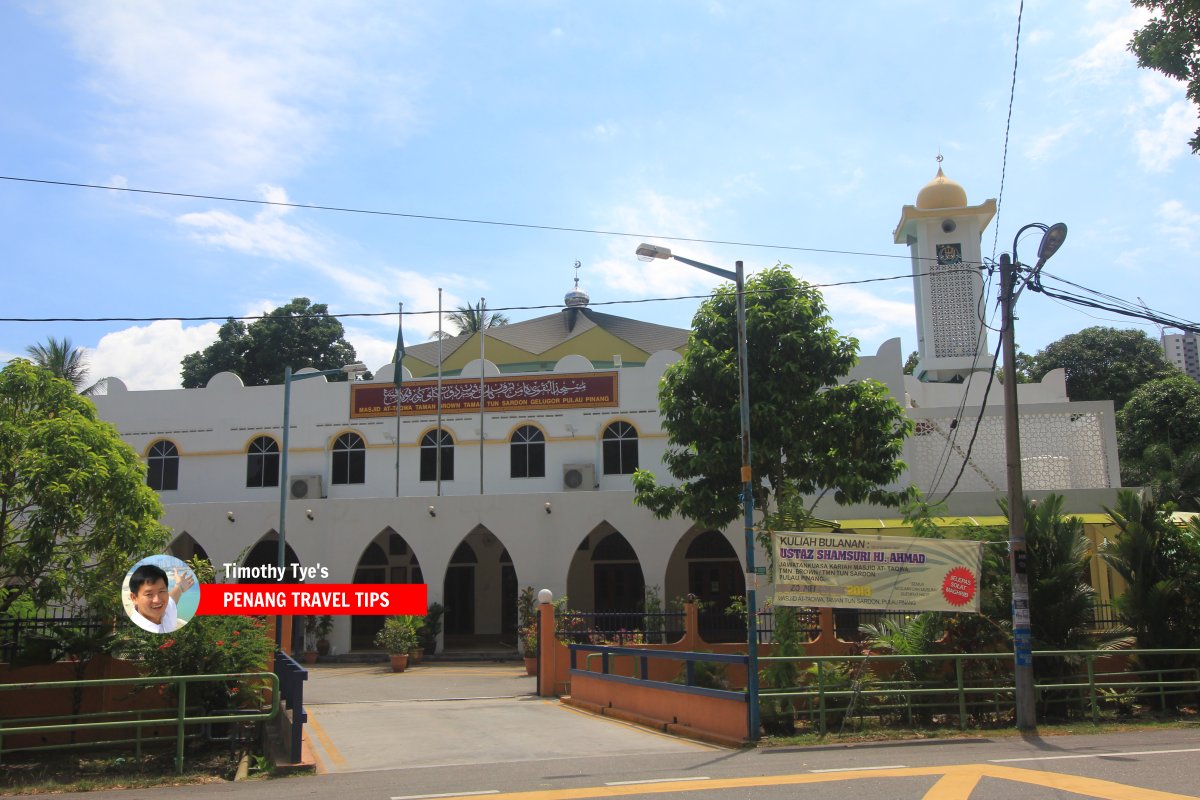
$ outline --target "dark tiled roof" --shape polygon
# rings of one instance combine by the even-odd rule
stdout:
[[[535,355],[548,351],[591,329],[599,327],[616,337],[650,354],[662,350],[675,350],[686,345],[690,331],[599,312],[587,308],[563,309],[558,313],[488,329],[487,336],[506,343]],[[428,364],[436,364],[439,343],[432,341],[407,347],[406,353]],[[447,359],[472,337],[464,334],[442,341],[442,358]]]

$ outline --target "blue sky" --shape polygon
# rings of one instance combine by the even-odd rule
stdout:
[[[782,2],[295,2],[78,2],[0,3],[0,175],[577,228],[756,243],[773,247],[675,243],[675,252],[717,265],[790,263],[801,277],[816,284],[904,274],[910,263],[891,235],[902,208],[935,173],[937,153],[974,204],[999,194],[1019,0],[829,4]],[[0,181],[5,281],[0,317],[197,316],[257,313],[303,295],[335,312],[432,311],[442,286],[447,307],[486,297],[491,307],[557,304],[571,286],[576,259],[592,301],[657,298],[708,292],[713,277],[674,263],[640,263],[632,254],[640,238],[286,209]],[[1067,222],[1070,238],[1046,270],[1079,283],[1191,319],[1200,279],[1200,159],[1186,150],[1197,116],[1180,85],[1138,67],[1124,45],[1145,18],[1124,0],[1027,1],[1005,182],[999,219],[984,235],[983,254],[1004,252],[1025,222]],[[0,358],[20,354],[28,344],[64,334],[89,351],[94,378],[113,373],[135,388],[177,387],[179,358],[212,342],[219,323],[0,323]],[[915,348],[911,280],[826,290],[836,328],[859,337],[866,352],[897,335],[905,352]],[[1017,343],[1031,351],[1088,325],[1116,323],[1026,292],[1018,309]],[[348,337],[371,368],[390,360],[395,319],[346,321]],[[605,310],[687,327],[697,303],[686,299]],[[405,318],[407,341],[425,341],[437,322],[430,315]],[[778,246],[854,251],[877,256],[807,252]],[[509,311],[514,321],[550,312]]]

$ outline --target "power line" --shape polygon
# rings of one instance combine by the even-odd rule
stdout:
[[[1023,12],[1023,0],[1021,0],[1019,7],[1014,48],[1014,57],[1008,109],[1003,150],[1001,177],[995,218],[992,260],[995,261],[1000,225],[1000,215],[1006,175],[1007,156],[1018,69],[1019,45]]]
[[[150,317],[116,316],[96,317],[0,317],[0,323],[60,323],[143,322],[178,321],[182,322],[237,321],[254,321],[271,318],[271,314],[253,315],[158,316]],[[419,311],[351,312],[332,314],[289,314],[285,319],[332,318],[370,318],[436,315],[437,310],[417,310]],[[600,306],[627,305],[688,300],[710,300],[714,294],[704,294],[589,302],[588,307]],[[804,283],[806,288],[823,289],[909,279],[914,277],[910,272],[902,274],[819,284]],[[549,304],[488,308],[491,312],[530,311],[564,308],[561,303]],[[747,295],[780,293],[791,289],[773,290],[747,290]],[[939,271],[941,275],[957,272],[974,272],[969,268]],[[919,273],[916,277],[924,277],[931,273]]]
[[[0,180],[54,186],[123,192],[149,195],[245,204],[419,220],[561,232],[730,246],[879,258],[911,259],[910,254],[864,252],[837,249],[676,236],[658,234],[527,223],[349,207],[289,202],[127,187],[14,176],[0,175]]]

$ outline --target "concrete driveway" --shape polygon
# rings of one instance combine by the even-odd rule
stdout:
[[[535,678],[525,676],[523,666],[500,663],[426,663],[397,674],[386,664],[321,665],[310,667],[305,692],[309,738],[321,771],[336,772],[595,757],[696,752],[717,749],[568,709],[555,700],[535,697]]]

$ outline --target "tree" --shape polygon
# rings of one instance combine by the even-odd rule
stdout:
[[[1151,10],[1156,15],[1141,29],[1136,31],[1128,46],[1137,58],[1139,67],[1156,70],[1187,85],[1187,98],[1200,106],[1200,3],[1195,0],[1131,0],[1134,6]],[[1189,143],[1193,153],[1200,154],[1200,126]]]
[[[919,351],[912,351],[907,357],[903,366],[903,374],[908,375],[913,375],[919,359]]]
[[[320,370],[335,369],[356,361],[355,349],[345,340],[343,326],[337,318],[329,316],[326,304],[310,304],[309,298],[299,297],[247,325],[242,321],[230,319],[220,327],[217,340],[203,351],[186,355],[182,361],[182,384],[184,388],[203,387],[218,372],[229,371],[237,373],[248,386],[282,383],[284,368],[289,365],[295,370],[308,366]]]
[[[101,382],[87,386],[88,367],[85,352],[74,347],[66,336],[61,341],[49,336],[46,343],[38,343],[27,347],[26,352],[36,365],[50,371],[54,376],[69,381],[81,395],[92,395],[99,389]]]
[[[1196,461],[1200,447],[1200,385],[1182,373],[1176,372],[1172,376],[1147,383],[1136,390],[1126,404],[1117,414],[1117,432],[1122,471],[1122,482],[1127,485],[1148,485],[1164,490],[1161,500],[1183,501],[1192,506],[1200,492]]]
[[[1135,633],[1138,648],[1186,648],[1200,646],[1200,526],[1194,521],[1185,528],[1177,527],[1153,497],[1143,499],[1132,491],[1124,490],[1119,493],[1116,509],[1104,508],[1120,530],[1102,552],[1103,559],[1126,583],[1125,591],[1113,600],[1122,621]]]
[[[162,550],[168,536],[157,520],[162,510],[156,493],[146,486],[142,462],[111,425],[99,419],[92,403],[76,394],[72,385],[23,359],[13,359],[0,372],[0,588],[0,613],[22,596],[36,605],[85,600],[93,612],[116,612],[121,579],[137,559]]]
[[[1121,409],[1135,390],[1146,382],[1171,375],[1176,370],[1165,360],[1161,346],[1141,330],[1126,330],[1097,326],[1066,336],[1052,343],[1032,357],[1029,367],[1029,380],[1040,381],[1050,371],[1060,368],[1066,369],[1067,392],[1072,400],[1112,400],[1117,410]]]
[[[455,311],[447,314],[447,318],[454,326],[456,330],[454,334],[444,331],[436,331],[431,335],[430,339],[444,338],[451,338],[456,335],[471,334],[484,330],[508,324],[510,320],[502,313],[488,311],[486,304],[482,301],[474,305],[458,306]]]
[[[874,381],[837,382],[856,364],[858,342],[833,330],[820,292],[797,280],[786,266],[767,269],[749,279],[746,291],[754,499],[765,518],[769,512],[769,500],[830,493],[838,503],[870,502],[896,505],[908,494],[882,488],[897,481],[905,468],[899,457],[911,424],[884,386]],[[655,475],[642,469],[634,474],[635,501],[662,519],[674,513],[719,528],[740,516],[741,458],[735,289],[723,285],[696,313],[686,355],[666,370],[659,392],[662,424],[669,438],[664,463],[679,485],[660,485]]]

